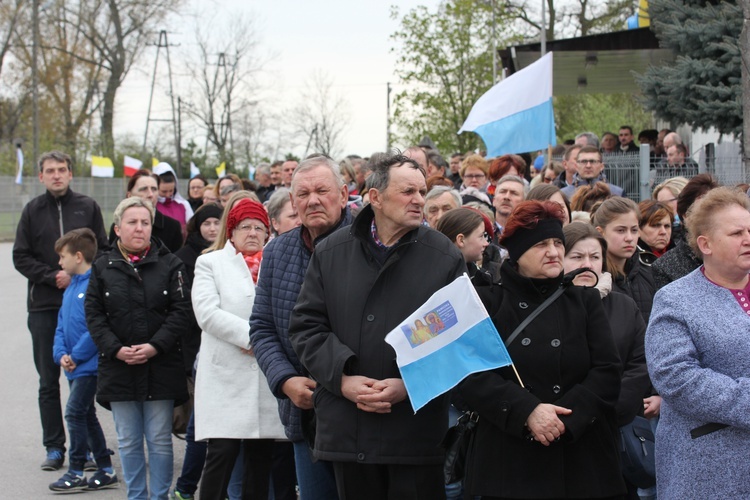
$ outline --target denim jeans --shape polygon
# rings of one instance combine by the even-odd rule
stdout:
[[[27,325],[31,334],[34,361],[39,377],[38,401],[43,435],[43,444],[48,451],[55,449],[65,453],[65,433],[60,394],[60,367],[53,361],[53,346],[58,314],[58,310],[29,312]]]
[[[118,443],[124,479],[127,487],[127,499],[132,500],[167,500],[173,476],[173,453],[171,432],[174,401],[170,400],[143,401],[110,402],[118,438]],[[146,459],[143,446],[144,436],[148,449],[149,483],[147,488]]]
[[[71,470],[82,471],[86,460],[87,449],[91,450],[99,468],[106,467],[111,467],[111,459],[104,435],[96,414],[95,403],[95,398],[97,387],[97,376],[87,376],[77,378],[69,381],[70,391],[65,413],[65,419],[68,425],[68,431],[70,439],[69,458],[69,465]]]
[[[312,454],[307,444],[303,441],[293,442],[297,478],[300,491],[300,498],[307,500],[334,500],[338,499],[336,484],[333,468],[330,462],[322,461],[313,462]]]

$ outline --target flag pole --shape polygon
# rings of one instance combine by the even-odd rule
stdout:
[[[526,388],[525,387],[515,366],[512,362],[511,364],[511,368],[512,367],[515,374],[518,380],[521,387],[524,388]]]

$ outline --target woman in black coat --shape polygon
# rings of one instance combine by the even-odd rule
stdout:
[[[129,498],[147,498],[149,488],[154,498],[167,498],[172,479],[173,463],[171,432],[173,408],[188,399],[181,344],[181,338],[188,326],[190,310],[190,293],[183,263],[150,236],[154,211],[151,204],[137,196],[122,201],[114,211],[115,231],[119,237],[113,249],[98,259],[93,266],[85,304],[88,327],[99,352],[97,400],[104,407],[112,410],[117,432],[121,461]],[[148,487],[143,444],[144,435],[148,446],[148,466],[150,481]]]
[[[155,210],[151,233],[152,238],[158,241],[170,251],[175,252],[183,246],[183,239],[182,230],[179,222]],[[155,209],[158,198],[158,188],[160,181],[160,177],[147,170],[143,169],[136,172],[128,181],[126,197],[136,196],[148,200]],[[110,229],[109,243],[111,247],[117,238],[113,223]]]
[[[613,336],[622,364],[623,372],[620,395],[616,405],[618,425],[622,426],[632,422],[635,416],[643,413],[643,397],[650,385],[645,355],[644,341],[646,326],[634,301],[625,295],[613,290],[611,275],[603,270],[606,259],[606,241],[590,224],[582,222],[574,222],[564,228],[565,242],[564,270],[567,274],[580,268],[593,269],[594,273],[584,273],[575,277],[573,284],[581,286],[596,287],[602,297],[602,302],[609,321]]]
[[[615,405],[619,395],[621,367],[607,319],[597,291],[565,285],[564,292],[521,332],[508,349],[518,375],[511,367],[470,375],[457,389],[469,408],[479,413],[477,431],[467,462],[466,489],[470,495],[479,495],[486,499],[509,498],[610,498],[626,493],[617,457]],[[519,204],[508,220],[500,243],[508,249],[510,257],[502,266],[502,286],[497,288],[499,306],[489,311],[503,340],[507,340],[516,327],[564,283],[563,271],[564,239],[562,228],[563,212],[558,204],[550,201],[527,201]]]
[[[642,263],[639,256],[637,244],[640,232],[640,210],[633,200],[621,197],[614,197],[603,201],[592,214],[592,223],[603,236],[607,244],[606,269],[613,277],[613,289],[629,296],[635,301],[643,317],[645,323],[648,324],[656,289],[650,266]]]

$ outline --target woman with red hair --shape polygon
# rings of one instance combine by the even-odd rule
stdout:
[[[513,175],[524,179],[525,189],[528,190],[529,186],[525,178],[527,164],[521,156],[512,154],[507,154],[494,159],[490,164],[488,174],[490,185],[486,191],[490,196],[494,196],[495,188],[499,180],[507,175]]]
[[[500,242],[510,255],[501,267],[502,287],[497,286],[490,315],[514,362],[514,366],[470,375],[457,389],[470,409],[478,413],[479,419],[467,465],[466,489],[469,495],[480,495],[484,499],[511,498],[612,498],[626,494],[620,471],[615,437],[617,430],[615,409],[620,387],[620,362],[599,294],[595,289],[570,286],[573,278],[563,276],[564,238],[562,223],[565,215],[559,204],[549,201],[526,201],[519,204],[509,218]],[[563,292],[555,299],[513,339],[508,338],[524,320],[561,287]]]

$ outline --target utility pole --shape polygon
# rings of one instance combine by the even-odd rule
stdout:
[[[386,151],[390,151],[391,145],[391,135],[390,128],[391,124],[390,105],[390,96],[392,89],[390,82],[387,82],[387,112],[386,135]]]
[[[173,82],[169,49],[170,45],[168,41],[166,30],[161,30],[159,36],[152,80],[143,145],[143,156],[146,157],[147,149],[147,141],[150,122],[171,122],[173,126],[173,130],[175,139],[176,155],[178,163],[176,170],[178,172],[184,174],[181,162],[181,148],[179,134],[177,130],[177,121],[173,86]],[[160,51],[163,46],[166,54],[169,83],[169,93],[171,105],[172,119],[167,119],[162,118],[160,119],[151,117],[152,105]]]
[[[39,147],[40,124],[39,123],[39,95],[38,56],[40,40],[39,27],[39,0],[33,0],[33,7],[32,22],[33,26],[32,59],[32,109],[33,131],[33,158],[32,165],[37,162],[40,154]]]
[[[176,130],[177,152],[177,156],[178,168],[181,168],[182,164],[181,143],[181,104],[182,102],[180,97],[178,95],[177,102],[177,125]],[[188,179],[191,174],[188,166]]]
[[[541,57],[543,57],[546,53],[546,0],[542,0],[541,29]]]
[[[496,23],[496,15],[495,0],[491,0],[492,18],[492,29],[491,33],[492,39],[492,54],[493,58],[492,61],[493,87],[497,82],[497,52]]]
[[[226,53],[219,53],[217,67],[223,67],[224,75],[224,87],[226,92],[227,102],[227,112],[226,125],[228,129],[229,141],[229,146],[232,162],[234,164],[233,139],[233,134],[231,118],[231,90],[229,86],[229,82],[227,68]]]

